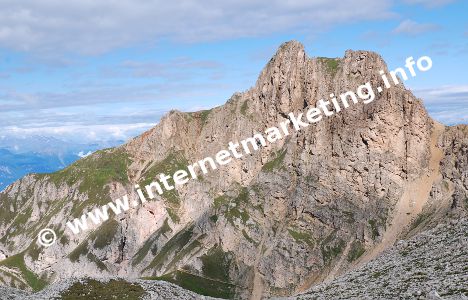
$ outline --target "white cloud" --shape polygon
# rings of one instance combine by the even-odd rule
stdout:
[[[456,0],[405,0],[402,2],[409,4],[420,4],[425,6],[429,8],[439,7],[453,2]]]
[[[163,101],[169,99],[194,99],[201,96],[207,97],[213,94],[216,89],[228,88],[228,86],[222,83],[213,82],[203,83],[190,82],[187,80],[173,80],[173,81],[142,84],[132,84],[117,86],[113,84],[98,86],[86,86],[80,87],[70,90],[54,92],[24,92],[12,90],[2,93],[0,90],[0,99],[3,103],[0,115],[5,112],[43,109],[65,107],[82,107],[91,106],[95,107],[99,104],[109,104],[145,102]],[[174,78],[179,78],[177,73],[173,73]],[[0,126],[2,123],[2,118],[0,118]]]
[[[8,175],[11,175],[12,173],[9,168],[10,167],[4,166],[0,166],[0,173],[4,173]]]
[[[114,66],[103,70],[110,75],[120,76],[118,75],[137,77],[158,77],[167,80],[179,80],[193,78],[196,72],[207,71],[215,71],[220,72],[224,64],[215,61],[205,60],[194,60],[188,57],[179,57],[177,58],[165,63],[150,61],[146,61],[128,60],[123,62],[118,66]]]
[[[428,110],[431,117],[440,122],[447,125],[466,124],[468,124],[468,107],[460,107],[456,109],[444,109],[438,108],[438,110]]]
[[[454,85],[450,86],[443,86],[434,88],[415,90],[414,94],[423,100],[428,111],[433,118],[447,125],[460,124],[468,124],[468,85]]]
[[[46,127],[40,126],[38,127],[28,126],[28,128],[24,128],[16,126],[10,126],[1,129],[8,136],[13,136],[25,138],[37,136],[50,136],[72,142],[87,143],[91,143],[99,141],[126,140],[140,134],[156,125],[156,123],[137,123],[135,124],[124,124],[102,125],[66,125]]]
[[[61,51],[84,54],[98,54],[117,48],[141,43],[151,45],[161,39],[168,38],[179,41],[194,42],[255,36],[304,29],[318,31],[333,25],[359,20],[380,19],[390,15],[389,9],[392,2],[388,0],[367,1],[363,0],[341,1],[318,0],[312,1],[302,0],[290,1],[274,0],[270,1],[260,0],[197,1],[193,0],[179,1],[169,1],[155,0],[151,1],[133,0],[111,1],[70,0],[66,1],[46,0],[41,1],[31,0],[20,1],[14,0],[0,0],[0,47],[32,52],[44,55],[57,56]]]
[[[419,23],[409,19],[403,21],[392,31],[396,34],[406,34],[412,36],[413,36],[417,35],[436,30],[439,28],[436,24],[426,23]]]
[[[434,87],[436,88],[420,89],[414,91],[419,97],[423,98],[426,103],[453,103],[466,104],[468,107],[468,85],[443,85],[445,86]]]
[[[84,158],[92,154],[92,151],[88,151],[87,153],[84,153],[84,151],[80,151],[77,155],[78,156],[81,158]]]

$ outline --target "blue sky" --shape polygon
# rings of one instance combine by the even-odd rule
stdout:
[[[434,0],[370,1],[357,0],[277,1],[240,0],[236,1],[161,1],[123,0],[116,3],[110,0],[94,1],[73,0],[11,1],[0,0],[0,135],[43,135],[88,142],[110,139],[125,139],[138,134],[156,124],[161,116],[170,109],[193,111],[223,104],[234,92],[246,90],[254,84],[259,73],[281,43],[292,39],[301,40],[310,56],[342,57],[346,49],[372,50],[381,54],[391,68],[402,66],[406,57],[428,55],[433,59],[433,69],[405,83],[419,97],[423,98],[431,115],[445,124],[468,123],[468,82],[467,78],[468,36],[467,1]]]

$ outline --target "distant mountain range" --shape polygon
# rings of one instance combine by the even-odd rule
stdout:
[[[123,143],[125,141],[119,140],[114,140],[87,144],[83,143],[70,142],[50,137],[43,136],[15,137],[2,136],[0,139],[0,191],[18,179],[30,173],[50,173],[62,169],[77,160],[97,150],[115,146]]]

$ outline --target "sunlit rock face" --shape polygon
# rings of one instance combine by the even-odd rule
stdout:
[[[361,100],[338,112],[331,107],[332,115],[298,131],[290,126],[290,134],[251,153],[209,172],[85,232],[74,236],[66,227],[66,222],[94,208],[128,194],[130,202],[138,199],[133,185],[145,186],[161,172],[172,173],[206,157],[213,157],[231,142],[238,142],[287,120],[289,113],[298,114],[318,105],[319,99],[330,100],[330,92],[339,95],[368,82],[374,87],[385,87],[379,71],[389,71],[379,54],[366,51],[346,51],[344,58],[309,58],[300,43],[292,41],[282,45],[260,74],[255,86],[244,92],[234,94],[224,105],[208,111],[189,113],[174,111],[167,114],[156,127],[117,148],[100,151],[75,163],[63,171],[46,175],[29,175],[9,186],[0,196],[0,251],[9,257],[1,262],[0,276],[4,284],[25,289],[35,289],[71,277],[158,277],[188,287],[183,283],[194,282],[208,294],[218,297],[257,298],[263,296],[287,296],[306,290],[311,286],[344,273],[375,257],[398,240],[421,231],[432,224],[427,218],[419,222],[418,217],[426,213],[432,221],[448,217],[457,218],[466,213],[468,177],[467,172],[467,127],[444,127],[430,119],[421,101],[401,84],[375,93],[375,99],[366,105]],[[44,227],[53,228],[59,235],[57,243],[48,249],[36,245],[36,234]],[[35,274],[33,280],[25,280],[27,269]]]

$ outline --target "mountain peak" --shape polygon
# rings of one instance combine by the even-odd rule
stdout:
[[[67,221],[100,207],[106,202],[128,194],[130,203],[137,200],[134,183],[144,187],[163,173],[170,176],[196,162],[207,162],[232,142],[242,144],[255,133],[261,134],[283,122],[289,113],[304,112],[331,95],[356,90],[357,86],[369,81],[373,87],[384,86],[378,73],[386,65],[378,54],[367,51],[347,51],[342,58],[308,58],[301,43],[292,41],[283,44],[261,73],[256,85],[245,92],[236,94],[226,104],[213,109],[190,113],[170,111],[155,128],[117,149],[98,152],[58,173],[27,176],[0,193],[0,249],[8,258],[1,262],[0,282],[21,271],[12,285],[22,286],[33,272],[39,278],[50,278],[55,273],[59,281],[77,275],[95,277],[112,276],[164,278],[182,286],[186,277],[200,286],[206,295],[245,299],[252,295],[270,296],[285,295],[338,275],[373,257],[404,237],[405,231],[418,232],[442,217],[465,213],[467,191],[462,179],[468,176],[467,158],[468,133],[463,127],[448,129],[434,124],[419,101],[402,86],[394,86],[379,94],[369,103],[353,103],[346,109],[294,133],[291,125],[288,135],[233,160],[227,166],[204,164],[209,171],[197,178],[173,187],[137,209],[101,224],[88,235],[74,235],[65,228]],[[57,246],[39,250],[31,236],[45,226],[58,229],[61,235]],[[252,287],[252,279],[261,283]]]
[[[281,65],[285,63],[288,63],[296,61],[304,61],[306,57],[305,50],[303,44],[295,40],[291,40],[280,45],[277,51],[270,61],[274,65]]]
[[[304,45],[300,42],[295,40],[291,40],[281,44],[278,49],[276,55],[280,54],[289,53],[300,52],[300,51],[304,52]]]

